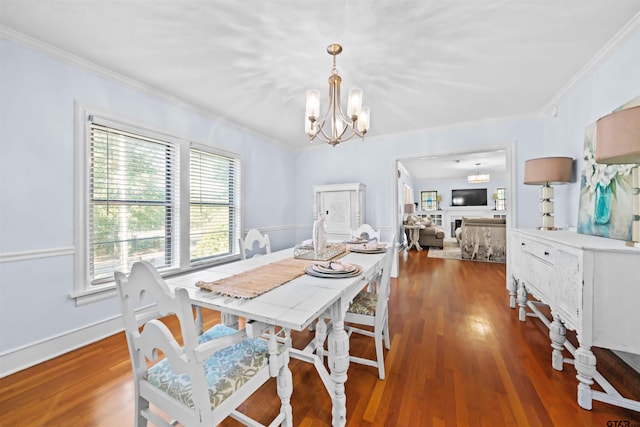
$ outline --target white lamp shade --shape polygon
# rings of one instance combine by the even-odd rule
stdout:
[[[369,130],[370,120],[370,108],[367,106],[363,107],[362,108],[360,114],[358,117],[357,125],[360,132],[365,132]]]
[[[362,106],[363,93],[361,89],[355,88],[349,91],[348,102],[347,115],[350,117],[358,116],[360,114]]]
[[[311,89],[306,91],[306,106],[305,115],[308,119],[310,117],[317,118],[319,115],[320,95],[319,90]]]

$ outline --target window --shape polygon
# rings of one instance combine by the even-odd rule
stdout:
[[[176,227],[178,203],[177,180],[179,165],[175,147],[170,143],[115,129],[95,123],[90,123],[89,206],[89,274],[92,284],[113,280],[113,271],[128,271],[136,260],[147,260],[160,269],[175,266],[178,260],[173,245]]]
[[[412,204],[413,202],[413,191],[411,187],[407,184],[403,182],[403,204]]]
[[[497,210],[502,211],[506,210],[506,188],[497,188],[495,194],[494,192],[495,208]]]
[[[421,211],[434,210],[438,210],[438,195],[437,191],[421,191]]]
[[[239,190],[236,174],[237,168],[237,160],[198,149],[191,148],[190,154],[190,258],[192,262],[200,261],[214,257],[233,253],[236,237],[232,230],[236,230],[236,225]]]
[[[163,272],[179,272],[200,264],[216,262],[239,253],[236,243],[240,228],[239,158],[228,153],[215,152],[209,147],[193,146],[189,142],[83,112],[80,116],[83,122],[83,133],[87,137],[77,141],[79,194],[85,198],[78,203],[79,232],[76,238],[77,254],[77,269],[76,298],[103,289],[113,289],[113,271],[129,272],[133,263],[144,259]]]

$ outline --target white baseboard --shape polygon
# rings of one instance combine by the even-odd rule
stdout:
[[[19,371],[30,367],[95,342],[119,332],[123,330],[123,323],[121,317],[118,316],[111,319],[35,343],[0,355],[0,379]]]
[[[627,364],[640,374],[640,355],[619,351],[613,350],[614,353],[619,357]]]

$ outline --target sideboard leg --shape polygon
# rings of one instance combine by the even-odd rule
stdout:
[[[507,283],[507,288],[509,295],[509,302],[510,308],[516,308],[516,297],[517,283],[518,283],[516,278],[512,277]]]
[[[590,411],[592,408],[592,401],[593,397],[591,387],[593,383],[593,378],[596,373],[596,356],[591,352],[590,347],[583,347],[582,345],[575,351],[575,366],[578,373],[577,378],[579,380],[577,398],[579,406]]]
[[[552,354],[552,366],[554,370],[563,371],[563,356],[562,352],[564,348],[564,344],[566,341],[566,328],[557,315],[553,315],[553,320],[549,328],[549,335],[551,340]]]
[[[517,300],[519,307],[519,320],[523,322],[526,321],[526,310],[528,295],[526,288],[522,282],[518,282],[517,289]]]

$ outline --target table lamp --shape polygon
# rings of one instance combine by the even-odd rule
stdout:
[[[442,200],[442,195],[438,194],[436,197],[437,205],[437,210],[440,210],[440,204]]]
[[[554,195],[554,191],[550,184],[562,184],[571,182],[571,178],[573,165],[573,159],[569,157],[546,157],[544,158],[530,159],[525,162],[525,172],[524,183],[530,185],[542,185],[540,192],[540,204],[541,226],[537,229],[544,230],[558,230],[554,225],[554,218],[553,214],[554,208],[553,201]]]
[[[408,203],[404,205],[404,221],[406,222],[409,216],[415,212],[415,205],[412,203]]]
[[[595,157],[596,163],[613,164],[635,164],[632,170],[632,234],[631,241],[627,241],[627,246],[640,248],[640,172],[638,164],[640,164],[640,106],[617,111],[601,118],[596,123]]]

